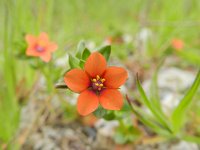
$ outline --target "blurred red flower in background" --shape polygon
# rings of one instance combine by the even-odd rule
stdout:
[[[45,62],[49,62],[51,58],[51,53],[55,51],[57,48],[57,44],[53,42],[50,42],[49,39],[48,35],[46,33],[42,32],[38,37],[32,36],[34,35],[27,34],[25,38],[28,44],[27,50],[26,51],[26,55],[31,56],[39,57]]]
[[[86,61],[84,66],[84,70],[80,69],[73,69],[66,73],[64,79],[64,80],[66,84],[71,90],[80,94],[78,98],[77,107],[79,114],[83,115],[83,116],[87,115],[91,113],[97,109],[99,104],[100,103],[104,109],[113,110],[120,110],[123,105],[123,96],[118,90],[119,87],[124,84],[128,77],[127,71],[124,69],[120,67],[115,67],[113,66],[107,67],[106,61],[103,55],[102,56],[99,52],[95,52],[90,55]]]
[[[184,44],[183,40],[179,39],[173,39],[172,42],[172,47],[177,50],[179,50],[183,49],[184,45]]]

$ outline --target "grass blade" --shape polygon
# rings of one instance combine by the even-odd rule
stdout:
[[[147,97],[142,87],[138,78],[138,75],[137,77],[136,84],[139,92],[141,96],[141,99],[140,99],[143,104],[147,107],[148,107],[148,108],[155,117],[155,120],[156,118],[158,122],[164,126],[162,127],[164,127],[169,131],[171,132],[170,128],[167,122],[165,121],[167,120],[166,116],[158,111],[157,110],[151,103]]]
[[[200,144],[200,137],[187,135],[182,136],[183,138],[182,139],[186,141],[195,143]]]
[[[183,121],[185,116],[185,114],[188,108],[192,102],[192,99],[198,88],[200,84],[200,69],[196,77],[196,78],[191,87],[183,98],[180,102],[178,106],[175,109],[171,117],[172,119],[172,121],[174,132],[178,132],[182,126],[183,125]]]
[[[128,97],[127,95],[126,98],[130,107],[131,110],[143,124],[149,128],[156,133],[157,133],[164,136],[169,137],[170,137],[170,136],[169,132],[168,132],[160,126],[157,122],[153,121],[148,117],[149,115],[144,113],[143,110],[142,110],[139,108],[133,105],[132,104],[129,98]]]

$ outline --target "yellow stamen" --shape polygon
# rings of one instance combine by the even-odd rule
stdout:
[[[98,76],[97,74],[96,79],[99,80],[100,78],[99,74]]]
[[[98,85],[101,87],[103,87],[103,84]]]
[[[38,45],[39,43],[39,47],[40,45],[41,47],[45,46],[45,42],[43,41],[39,41]]]
[[[97,82],[97,80],[96,79],[92,79],[93,82]]]
[[[99,84],[97,83],[94,84],[97,86],[99,86]]]
[[[102,79],[101,80],[102,83],[106,81],[105,80],[104,78]]]

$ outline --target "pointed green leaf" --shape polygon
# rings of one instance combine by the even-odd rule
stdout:
[[[141,96],[141,97],[140,101],[151,111],[157,121],[170,132],[171,132],[171,131],[166,119],[167,119],[165,115],[159,112],[156,108],[155,106],[155,109],[153,104],[150,103],[152,103],[147,97],[142,87],[138,78],[137,76],[136,84],[139,92]]]
[[[180,129],[182,127],[185,115],[188,108],[192,102],[192,99],[198,88],[200,84],[200,69],[196,77],[196,78],[191,87],[183,98],[180,102],[178,106],[175,109],[172,115],[172,120],[174,131],[174,132],[178,132]]]
[[[85,47],[85,42],[83,40],[79,42],[77,48],[76,57],[80,59],[81,59],[83,51],[84,51]]]
[[[81,60],[80,59],[79,65],[83,70],[85,62],[86,61]]]
[[[106,45],[108,46],[101,47],[98,51],[104,56],[107,61],[108,61],[111,53],[111,46],[110,45]]]
[[[181,136],[183,140],[194,143],[196,143],[200,144],[200,137],[198,136],[182,135],[184,136]]]
[[[82,54],[82,60],[85,60],[90,56],[91,52],[86,48],[85,48]]]
[[[196,65],[200,66],[200,56],[199,58],[200,54],[199,50],[193,49],[189,50],[184,50],[177,52],[177,56],[178,55],[184,60]]]
[[[164,115],[164,113],[162,109],[160,101],[159,90],[157,81],[158,77],[158,72],[162,65],[163,65],[164,60],[165,59],[161,60],[156,68],[155,72],[154,72],[150,87],[150,96],[149,100],[150,99],[152,103],[152,107]]]
[[[79,60],[71,55],[70,53],[69,56],[68,62],[71,69],[75,68],[79,68]]]
[[[141,122],[149,128],[156,133],[157,133],[164,136],[169,137],[170,135],[171,134],[167,131],[169,130],[167,130],[161,126],[156,122],[154,121],[156,120],[152,120],[152,116],[151,118],[150,115],[144,112],[141,108],[134,106],[132,104],[130,105],[132,112],[133,110],[133,112]]]
[[[86,47],[83,52],[81,58],[83,59],[80,59],[80,61],[79,65],[82,69],[84,67],[85,61],[90,55],[91,53]]]

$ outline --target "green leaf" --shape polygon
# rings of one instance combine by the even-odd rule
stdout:
[[[82,69],[83,68],[85,63],[85,61],[81,60],[80,59],[79,65]]]
[[[115,115],[114,111],[111,111],[109,112],[102,117],[106,120],[111,120],[115,119],[116,116]]]
[[[200,84],[200,69],[196,77],[196,78],[191,87],[183,98],[180,102],[178,106],[175,109],[171,117],[172,119],[172,121],[174,132],[178,132],[182,126],[183,124],[184,118],[187,110],[192,102],[192,99],[198,88]]]
[[[99,106],[97,110],[94,112],[93,113],[96,117],[100,118],[104,117],[104,116],[107,112],[108,111],[103,108],[104,107]]]
[[[85,42],[83,40],[79,42],[77,48],[76,57],[80,59],[81,59],[83,51],[84,51],[85,47]]]
[[[69,58],[68,62],[71,69],[75,68],[79,68],[79,60],[71,55],[72,54],[69,54]]]
[[[81,59],[79,64],[81,68],[83,68],[85,63],[85,61],[90,55],[91,53],[86,47],[83,52],[81,58],[83,59]]]
[[[169,137],[171,136],[168,130],[165,130],[167,129],[162,127],[164,126],[160,126],[160,124],[153,119],[152,118],[149,114],[145,113],[144,110],[138,107],[131,105],[130,104],[131,109],[133,112],[142,123],[156,133],[157,133],[164,136]]]
[[[92,53],[88,50],[90,49],[85,48],[82,54],[82,60],[86,60],[90,55]]]
[[[98,50],[105,58],[108,62],[111,52],[111,46],[109,45],[102,47],[99,49]]]
[[[196,136],[184,135],[183,134],[182,139],[186,141],[200,144],[200,137]]]
[[[151,103],[147,97],[142,87],[138,78],[137,76],[136,84],[139,92],[141,96],[141,99],[139,99],[152,113],[157,121],[167,130],[170,132],[171,132],[170,128],[167,122],[167,119],[165,115],[159,112],[153,104],[153,102],[151,105]]]
[[[163,115],[164,115],[164,113],[161,106],[160,101],[160,99],[158,85],[157,81],[158,77],[158,72],[161,66],[163,65],[164,60],[165,59],[161,60],[156,68],[155,72],[154,72],[150,87],[150,99],[152,103],[152,105],[151,103],[152,107],[158,111]]]
[[[169,132],[162,127],[161,126],[160,127],[158,123],[151,119],[152,118],[148,116],[150,115],[146,113],[141,108],[134,105],[133,106],[131,102],[128,97],[127,95],[126,97],[127,101],[132,112],[137,116],[138,120],[140,120],[143,124],[149,128],[154,131],[154,132],[167,137],[169,137],[172,135]]]
[[[200,54],[199,50],[191,49],[189,50],[183,50],[179,52],[177,52],[177,56],[178,55],[185,61],[187,61],[195,65],[196,65],[200,66],[200,56],[199,58]]]

